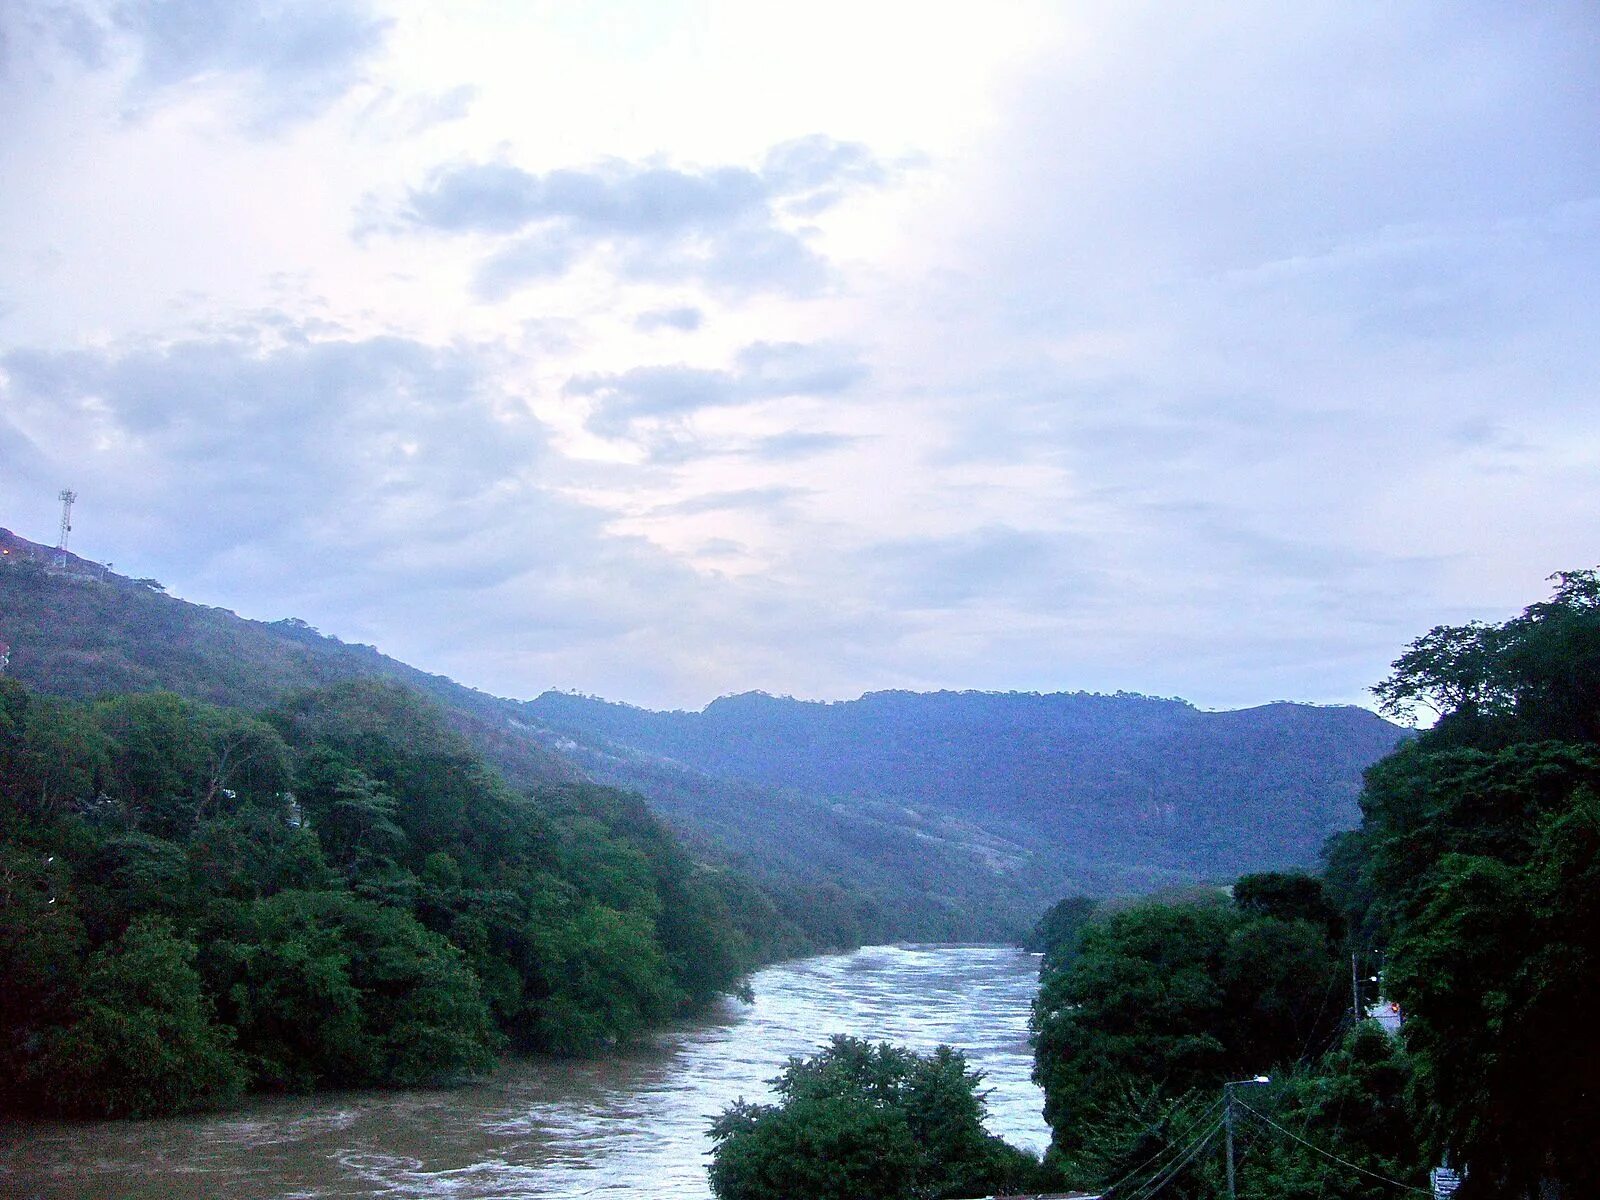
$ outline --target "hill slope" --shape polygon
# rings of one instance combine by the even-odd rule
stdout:
[[[0,643],[11,643],[9,674],[35,690],[74,699],[164,689],[207,703],[257,710],[271,706],[287,692],[365,677],[395,681],[433,698],[445,708],[451,722],[514,783],[522,786],[582,778],[569,760],[522,733],[515,724],[517,705],[410,667],[366,645],[344,643],[294,619],[265,623],[241,618],[229,610],[198,605],[167,596],[155,582],[130,579],[68,554],[65,569],[56,568],[57,552],[0,529]]]
[[[750,694],[719,699],[701,712],[654,712],[580,696],[549,692],[524,707],[530,722],[560,738],[595,774],[645,791],[671,819],[712,831],[748,856],[754,867],[784,865],[798,871],[826,856],[841,835],[862,853],[867,881],[909,832],[922,853],[920,891],[944,905],[962,902],[993,917],[1019,919],[1069,890],[1114,894],[1259,869],[1312,865],[1327,835],[1355,825],[1361,773],[1405,734],[1364,708],[1278,704],[1232,712],[1203,712],[1181,701],[1126,695],[883,692],[846,702],[817,703]],[[778,836],[753,837],[744,818],[756,800],[789,816]],[[702,782],[692,792],[677,782],[692,775]]]

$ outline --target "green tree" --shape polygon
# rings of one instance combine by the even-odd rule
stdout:
[[[1080,1147],[1084,1131],[1125,1111],[1128,1087],[1153,1086],[1169,1099],[1221,1079],[1231,1059],[1224,1038],[1233,1024],[1221,975],[1231,921],[1225,910],[1149,904],[1120,912],[1086,931],[1079,953],[1068,968],[1045,976],[1034,1008],[1035,1078],[1045,1092],[1045,1116],[1052,1129],[1054,1147],[1071,1158]]]
[[[1293,872],[1265,872],[1241,876],[1232,887],[1233,903],[1241,912],[1288,921],[1301,920],[1325,930],[1330,941],[1339,941],[1344,931],[1344,918],[1327,896],[1323,880],[1309,874]]]
[[[295,1089],[336,1084],[416,1084],[448,1080],[486,1070],[499,1043],[475,977],[449,942],[423,928],[408,914],[342,893],[285,891],[232,913],[227,924],[213,931],[204,964],[260,1086]]]
[[[922,1155],[902,1113],[859,1103],[844,1097],[805,1097],[777,1107],[737,1104],[725,1111],[712,1126],[711,1134],[718,1142],[709,1172],[712,1191],[721,1200],[785,1200],[802,1196],[825,1200],[914,1200],[922,1194],[914,1186]]]
[[[14,796],[34,815],[48,819],[60,814],[70,803],[93,800],[104,785],[110,765],[110,743],[91,718],[80,707],[33,696],[27,708],[24,734],[14,762]]]
[[[117,941],[90,957],[80,998],[68,1014],[68,1021],[45,1032],[41,1055],[31,1065],[31,1080],[46,1107],[69,1116],[138,1116],[187,1111],[233,1100],[241,1090],[245,1076],[231,1047],[231,1034],[215,1022],[192,964],[196,951],[194,945],[177,937],[167,923],[149,918],[135,922]]]
[[[162,916],[177,922],[193,912],[197,902],[188,859],[181,844],[147,834],[114,831],[80,854],[74,882],[81,910],[92,937],[97,943],[118,935],[131,922],[145,916]]]
[[[1552,598],[1529,606],[1521,615],[1498,625],[1476,622],[1461,626],[1438,626],[1417,640],[1394,662],[1392,674],[1373,689],[1384,712],[1410,719],[1420,706],[1440,717],[1433,741],[1470,740],[1499,744],[1549,739],[1590,744],[1600,741],[1600,574],[1593,569],[1556,573]]]
[[[41,1038],[74,1003],[80,983],[87,938],[71,894],[66,863],[58,857],[30,847],[0,846],[0,1003],[0,1102],[9,1109],[41,1100],[26,1078]]]
[[[1233,904],[1147,902],[1109,914],[1088,926],[1072,959],[1044,972],[1033,1016],[1036,1079],[1045,1091],[1045,1115],[1053,1131],[1052,1153],[1072,1183],[1099,1188],[1148,1159],[1178,1153],[1197,1132],[1224,1082],[1314,1060],[1331,1044],[1341,1020],[1344,976],[1338,949],[1329,942],[1324,900],[1312,882],[1278,876],[1252,876],[1236,885]]]
[[[714,1122],[709,1133],[715,1143],[709,1181],[719,1200],[770,1200],[798,1196],[845,1200],[901,1200],[975,1195],[1003,1188],[1031,1186],[1037,1181],[1038,1162],[991,1136],[983,1127],[982,1074],[970,1071],[962,1054],[944,1045],[926,1056],[892,1045],[839,1036],[810,1059],[793,1058],[773,1083],[778,1105],[734,1104]]]
[[[1044,954],[1041,972],[1065,967],[1077,953],[1084,933],[1100,910],[1100,901],[1086,896],[1071,896],[1058,901],[1037,921],[1025,944],[1027,950]]]
[[[287,747],[271,726],[244,714],[188,701],[170,693],[152,693],[106,699],[95,706],[96,719],[115,744],[110,770],[112,790],[138,828],[161,837],[184,837],[206,816],[235,809],[241,802],[268,801],[289,789],[290,765]]]
[[[535,1008],[536,1042],[542,1046],[565,1052],[578,1052],[603,1043],[626,1040],[672,1012],[682,998],[673,985],[650,921],[639,914],[627,913],[585,902],[550,931],[540,972],[543,993]]]
[[[1440,715],[1436,724],[1369,771],[1360,833],[1338,846],[1353,920],[1388,944],[1388,990],[1404,1007],[1422,1125],[1435,1154],[1447,1149],[1470,1170],[1463,1195],[1600,1194],[1600,1171],[1593,1159],[1595,1061],[1600,1061],[1600,1037],[1585,1010],[1600,981],[1600,953],[1595,896],[1600,825],[1600,579],[1593,570],[1557,574],[1553,596],[1504,623],[1435,628],[1411,645],[1376,692],[1387,711],[1403,715],[1423,706]]]
[[[156,917],[180,947],[201,944],[200,974],[254,1087],[270,1089],[444,1081],[482,1071],[507,1038],[526,1048],[583,1052],[631,1037],[689,1003],[740,990],[756,941],[776,946],[783,921],[757,885],[693,863],[640,797],[584,783],[518,796],[477,758],[433,706],[392,685],[356,683],[290,698],[265,722],[161,693],[109,698],[85,705],[39,699],[11,680],[0,680],[0,1074],[6,1103],[28,1112],[61,1103],[84,1111],[152,1111],[203,1102],[162,1084],[116,1084],[123,1067],[103,1039],[125,1025],[135,1046],[162,1019],[116,990],[140,961],[184,996],[186,964],[164,963],[145,932]],[[46,1071],[80,1049],[72,1100],[46,1098]],[[197,1042],[177,1035],[174,1048],[205,1061]]]
[[[325,859],[322,844],[314,831],[292,825],[286,815],[286,806],[263,807],[251,805],[235,813],[208,818],[197,826],[185,847],[194,883],[211,897],[244,900],[260,899],[283,890],[323,890],[333,886],[337,877]]]
[[[345,761],[339,754],[318,748],[304,758],[297,773],[295,795],[333,865],[352,881],[393,871],[407,848],[407,839],[398,822],[398,802],[386,786]]]
[[[1281,1074],[1269,1089],[1246,1092],[1241,1099],[1302,1139],[1297,1140],[1266,1126],[1246,1109],[1238,1117],[1249,1152],[1241,1156],[1237,1193],[1248,1200],[1390,1200],[1403,1192],[1387,1179],[1418,1189],[1427,1183],[1413,1102],[1414,1079],[1410,1059],[1399,1040],[1371,1021],[1351,1027],[1339,1045],[1321,1060]],[[1361,1168],[1360,1172],[1336,1163],[1311,1146]]]

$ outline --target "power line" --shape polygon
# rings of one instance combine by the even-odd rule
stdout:
[[[1360,1166],[1331,1153],[1289,1130],[1242,1102],[1238,1102],[1239,1107],[1277,1131],[1287,1136],[1316,1153],[1342,1166],[1404,1190],[1425,1195],[1431,1195],[1429,1190],[1410,1185]]]
[[[1155,1193],[1152,1189],[1162,1186],[1173,1177],[1174,1171],[1181,1171],[1194,1156],[1213,1140],[1223,1125],[1220,1119],[1183,1146],[1170,1146],[1161,1154],[1155,1157],[1168,1159],[1155,1167],[1153,1174],[1127,1194],[1126,1200],[1146,1200]],[[1103,1189],[1101,1196],[1112,1195],[1111,1189]],[[1126,1176],[1116,1186],[1121,1187],[1130,1176]]]
[[[1202,1139],[1190,1149],[1188,1153],[1159,1180],[1153,1178],[1140,1192],[1135,1194],[1130,1200],[1150,1200],[1176,1179],[1189,1165],[1196,1158],[1208,1148],[1223,1128],[1223,1123],[1219,1120]]]
[[[1114,1182],[1102,1188],[1102,1195],[1110,1195],[1120,1188],[1135,1176],[1143,1172],[1159,1159],[1165,1158],[1175,1152],[1175,1146],[1170,1142],[1157,1150],[1138,1165],[1132,1168]],[[1219,1097],[1195,1117],[1189,1127],[1189,1132],[1207,1120],[1217,1109],[1222,1102]],[[1166,1168],[1158,1167],[1157,1173]],[[1183,1150],[1176,1150],[1180,1155]]]

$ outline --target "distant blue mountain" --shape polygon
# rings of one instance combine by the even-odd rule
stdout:
[[[887,691],[839,702],[808,702],[753,692],[718,699],[701,712],[659,712],[553,691],[523,706],[528,722],[556,739],[592,773],[640,789],[675,823],[738,855],[756,870],[791,872],[821,862],[915,908],[928,904],[952,920],[962,914],[985,932],[1038,911],[1070,890],[1112,895],[1207,879],[1226,880],[1246,870],[1312,866],[1327,835],[1356,825],[1361,772],[1406,734],[1366,709],[1279,703],[1239,711],[1205,712],[1185,702],[1130,694]]]

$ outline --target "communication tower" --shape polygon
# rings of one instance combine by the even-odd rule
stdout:
[[[77,498],[75,492],[70,489],[63,489],[58,497],[62,504],[62,511],[57,549],[58,553],[58,565],[65,567],[67,559],[67,548],[71,527],[71,510]]]

